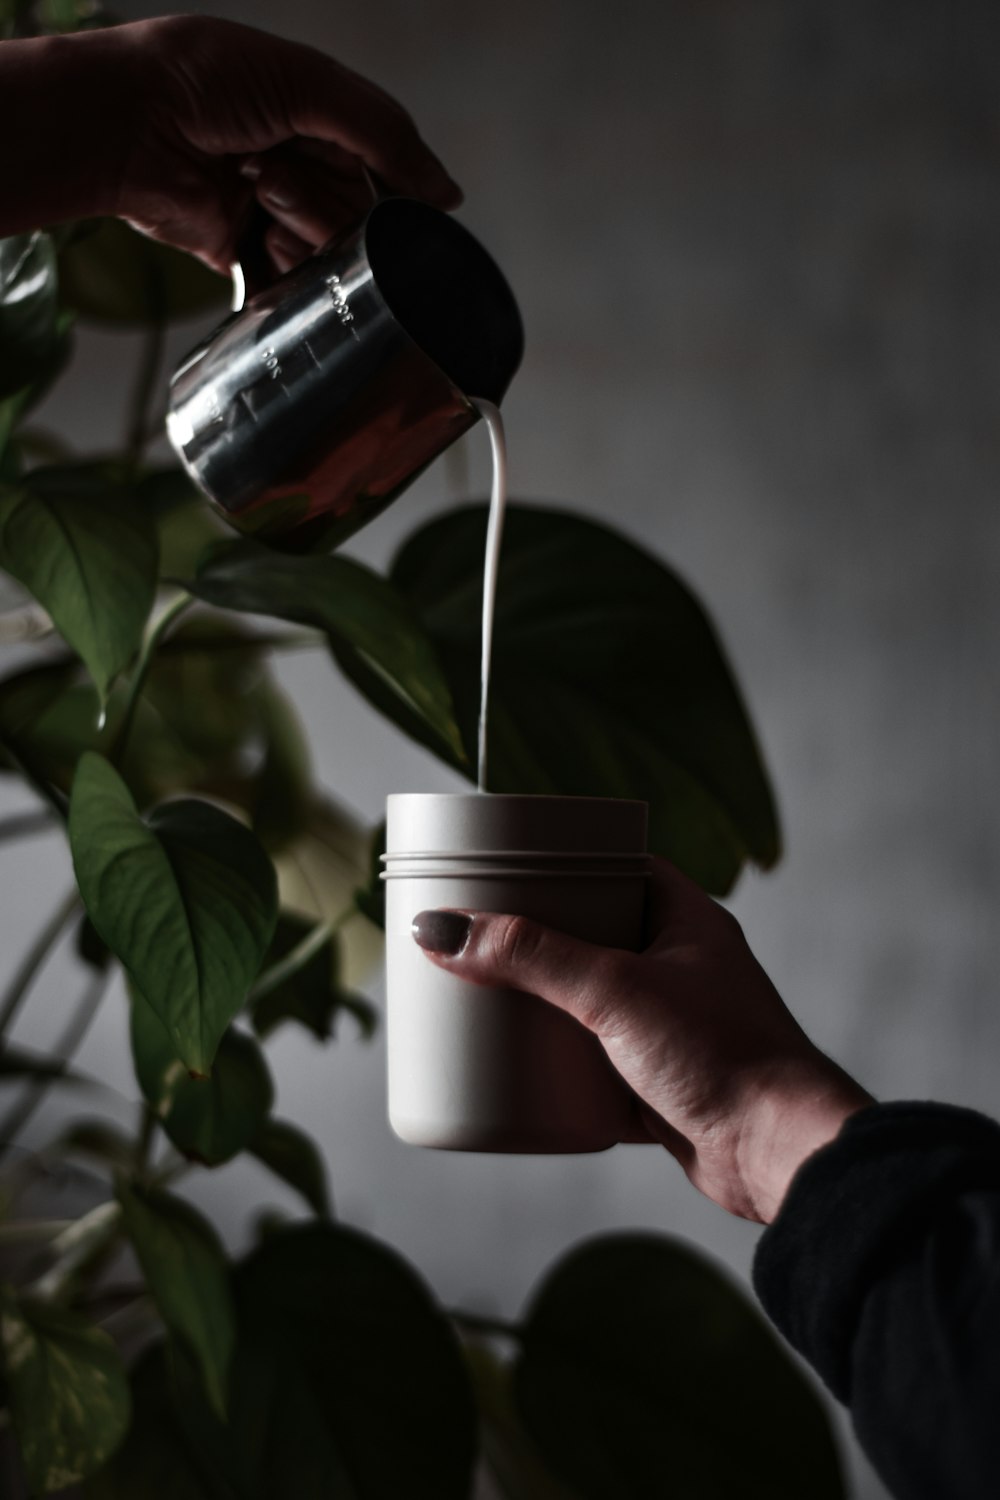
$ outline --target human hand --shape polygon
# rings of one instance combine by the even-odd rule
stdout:
[[[695,1186],[729,1212],[767,1224],[775,1215],[796,1169],[807,1156],[834,1137],[847,1116],[873,1102],[870,1096],[807,1039],[750,951],[737,921],[666,861],[653,860],[648,913],[649,944],[642,953],[598,947],[516,916],[485,913],[423,912],[414,919],[414,937],[435,963],[466,980],[533,993],[571,1014],[598,1037],[613,1065],[635,1094],[638,1131],[630,1139],[656,1140],[676,1157]]]
[[[3,232],[87,214],[119,215],[144,232],[194,254],[223,274],[238,257],[255,202],[265,210],[264,243],[275,270],[285,271],[338,232],[358,221],[372,201],[372,177],[389,189],[450,209],[458,205],[462,194],[422,139],[406,111],[381,89],[316,50],[228,21],[196,16],[172,16],[73,35],[0,43],[0,85],[12,116],[19,99],[22,125],[39,112],[39,133],[25,129],[26,152],[15,166],[23,191],[6,191],[8,209],[0,211]],[[7,226],[11,213],[24,221]]]

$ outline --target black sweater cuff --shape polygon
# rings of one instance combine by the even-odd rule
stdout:
[[[778,1216],[760,1238],[753,1267],[753,1284],[763,1307],[791,1344],[811,1363],[841,1402],[850,1403],[852,1345],[867,1292],[930,1224],[944,1203],[969,1188],[1000,1188],[1000,1125],[972,1110],[939,1104],[901,1102],[872,1106],[848,1118],[835,1140],[807,1159],[795,1175]]]

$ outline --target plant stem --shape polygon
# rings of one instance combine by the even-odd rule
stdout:
[[[141,1105],[142,1113],[136,1147],[136,1170],[139,1175],[144,1175],[147,1171],[150,1164],[152,1146],[157,1122],[155,1114],[149,1104],[145,1102]]]
[[[81,997],[77,1010],[53,1049],[60,1058],[59,1071],[34,1083],[27,1091],[21,1103],[14,1106],[0,1123],[0,1158],[4,1155],[35,1112],[51,1086],[63,1073],[78,1049],[91,1024],[112,977],[111,969],[96,974]]]
[[[138,466],[148,439],[150,429],[149,408],[157,388],[159,371],[164,350],[165,336],[165,321],[159,317],[150,327],[145,341],[130,405],[127,429],[126,446],[127,460],[133,470]]]
[[[109,752],[110,761],[117,766],[123,759],[137,706],[157,648],[163,636],[176,619],[195,602],[193,597],[182,590],[149,626],[144,639],[139,658],[130,686],[127,700]]]
[[[457,1309],[449,1309],[446,1314],[463,1330],[501,1336],[519,1341],[523,1335],[519,1324]]]
[[[5,1033],[16,1015],[36,975],[56,940],[80,904],[77,889],[73,887],[53,913],[37,936],[15,972],[0,1004],[0,1037]]]
[[[0,843],[25,837],[51,829],[54,824],[53,813],[46,811],[35,811],[14,814],[0,821]]]
[[[271,993],[288,979],[301,970],[329,939],[344,919],[343,915],[334,921],[327,920],[317,923],[289,953],[261,974],[250,990],[247,999],[248,1004],[254,1005]]]
[[[24,1221],[7,1224],[0,1224],[0,1246],[34,1242],[40,1240],[54,1240],[64,1233],[75,1221],[64,1219],[59,1220],[44,1220]]]

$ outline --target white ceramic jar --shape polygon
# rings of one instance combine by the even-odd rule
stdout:
[[[385,867],[389,1118],[396,1135],[408,1143],[442,1149],[520,1153],[566,1153],[604,1150],[620,1140],[630,1121],[630,1095],[595,1038],[569,1015],[531,995],[467,983],[436,966],[413,941],[411,921],[423,909],[452,908],[522,914],[597,944],[637,950],[641,947],[649,858],[645,851],[647,804],[626,800],[473,794],[399,794],[388,797]]]

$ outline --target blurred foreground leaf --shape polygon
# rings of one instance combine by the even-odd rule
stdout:
[[[123,1211],[125,1228],[141,1266],[148,1289],[169,1332],[183,1342],[198,1364],[209,1400],[219,1416],[225,1416],[229,1370],[235,1339],[235,1321],[225,1254],[212,1226],[189,1204],[173,1195],[119,1182],[117,1195]]]
[[[468,1500],[475,1447],[475,1412],[468,1380],[455,1336],[421,1280],[395,1252],[354,1230],[314,1223],[273,1232],[236,1272],[240,1327],[230,1415],[239,1471],[248,1500],[284,1500],[289,1495],[344,1494],[362,1500]]]
[[[522,1326],[522,1351],[514,1372],[516,1402],[530,1433],[551,1467],[587,1500],[646,1500],[653,1495],[690,1495],[702,1500],[845,1500],[844,1482],[830,1423],[819,1397],[755,1306],[703,1257],[680,1242],[650,1234],[606,1235],[576,1247],[551,1271],[533,1297]]]
[[[121,1443],[129,1423],[130,1407],[128,1384],[118,1351],[107,1334],[64,1309],[17,1296],[10,1288],[0,1289],[0,1331],[13,1422],[31,1491],[45,1494],[63,1489],[97,1470]]]
[[[261,1162],[302,1196],[318,1216],[326,1218],[331,1210],[325,1166],[321,1155],[313,1141],[301,1130],[288,1122],[272,1118],[264,1121],[250,1145],[250,1150]]]

